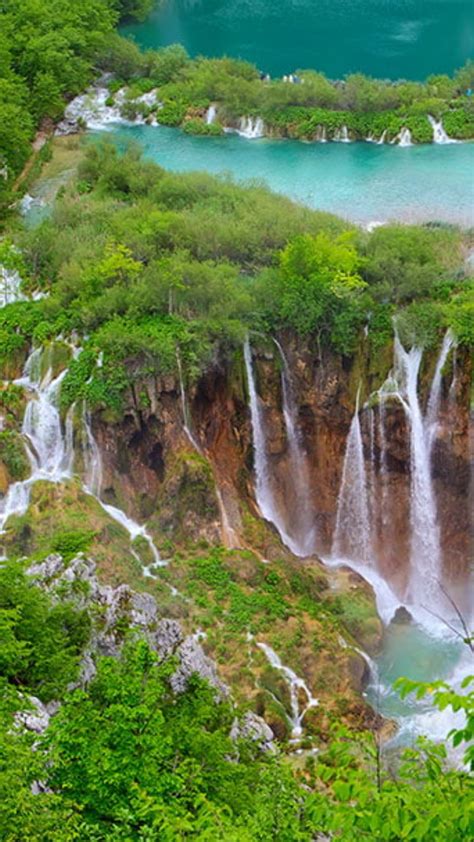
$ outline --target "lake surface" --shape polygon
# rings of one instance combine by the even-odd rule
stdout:
[[[401,148],[388,145],[380,146],[368,143],[350,143],[305,144],[300,142],[263,139],[250,141],[235,135],[214,138],[189,136],[176,129],[138,125],[130,126],[118,125],[108,132],[121,146],[133,140],[141,145],[145,155],[167,169],[178,171],[202,170],[218,174],[229,174],[239,181],[260,180],[276,191],[318,209],[327,210],[359,223],[383,222],[393,219],[409,222],[439,220],[470,226],[474,224],[474,144],[426,145]]]
[[[310,68],[322,70],[332,78],[339,78],[348,73],[358,71],[381,78],[400,78],[423,79],[433,73],[451,73],[474,54],[474,18],[472,0],[283,0],[165,0],[146,22],[123,27],[123,33],[131,35],[144,47],[155,47],[181,42],[192,55],[220,56],[224,54],[252,61],[261,69],[274,75],[281,75],[297,69]]]

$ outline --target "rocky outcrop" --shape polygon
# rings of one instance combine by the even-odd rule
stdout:
[[[208,543],[221,543],[225,532],[230,530],[234,543],[259,549],[264,557],[273,557],[271,531],[255,526],[259,513],[254,497],[252,437],[245,372],[240,351],[229,358],[215,358],[211,367],[189,391],[187,398],[196,449],[184,430],[180,386],[173,377],[146,380],[133,386],[122,419],[113,423],[98,414],[93,427],[105,461],[103,498],[148,519],[157,534],[177,545],[204,540]],[[352,358],[345,358],[319,346],[318,341],[304,342],[289,334],[280,338],[288,363],[297,410],[296,422],[308,470],[307,493],[317,538],[316,551],[323,556],[331,551],[346,443],[359,389],[361,406],[368,402],[360,418],[365,459],[374,502],[373,541],[380,572],[401,595],[407,583],[410,536],[410,435],[406,414],[398,401],[385,401],[382,431],[376,395],[394,363],[392,345],[374,351],[366,339]],[[433,478],[441,530],[445,578],[455,592],[464,587],[467,561],[472,543],[470,511],[472,500],[471,468],[469,458],[469,409],[472,367],[468,352],[459,349],[450,356],[443,375],[440,414],[441,421],[433,450]],[[296,521],[302,504],[295,492],[282,407],[281,359],[273,342],[257,339],[252,347],[257,388],[263,413],[275,500],[286,524]],[[437,353],[431,352],[424,355],[420,387],[422,405],[426,405]],[[391,501],[384,514],[379,503],[384,496]],[[283,551],[275,535],[278,554]]]
[[[214,663],[204,654],[196,635],[186,637],[177,621],[161,618],[156,601],[151,594],[134,592],[127,584],[116,587],[100,584],[97,578],[95,562],[79,554],[67,565],[59,555],[51,555],[43,562],[30,566],[28,573],[35,581],[38,586],[47,589],[55,599],[64,599],[66,593],[81,608],[90,608],[93,621],[92,632],[88,648],[82,658],[80,676],[75,686],[85,686],[95,675],[95,658],[101,655],[117,657],[120,653],[126,634],[129,638],[135,634],[146,639],[160,661],[176,656],[178,665],[170,680],[173,691],[177,693],[184,692],[190,677],[196,673],[215,688],[217,700],[229,694],[227,686],[219,679]]]

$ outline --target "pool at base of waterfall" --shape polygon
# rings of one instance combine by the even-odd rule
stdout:
[[[429,694],[418,700],[414,693],[402,699],[392,685],[399,677],[428,682],[443,680],[459,691],[462,680],[472,669],[472,656],[467,646],[447,628],[440,626],[431,630],[413,622],[401,623],[392,622],[385,630],[383,650],[373,663],[371,680],[366,692],[366,698],[375,710],[388,719],[394,720],[398,726],[398,731],[386,745],[386,750],[412,745],[418,737],[423,735],[435,741],[445,739],[452,728],[462,725],[463,713],[455,714],[450,707],[441,712],[431,703]],[[452,753],[459,762],[462,756],[462,747],[460,752]]]
[[[185,172],[198,171],[231,176],[238,181],[256,181],[312,208],[331,212],[365,226],[396,220],[408,223],[438,221],[469,226],[474,222],[472,204],[474,185],[474,143],[465,143],[441,145],[433,144],[405,147],[358,142],[350,143],[303,143],[299,141],[243,138],[235,134],[221,137],[198,137],[188,135],[177,129],[144,125],[107,124],[107,137],[123,148],[131,142],[139,143],[145,156],[168,170]],[[103,131],[90,134],[96,140],[104,137]]]

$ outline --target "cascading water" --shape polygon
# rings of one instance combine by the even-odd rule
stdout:
[[[60,385],[67,371],[62,372],[53,380],[51,369],[47,371],[45,376],[41,378],[41,349],[35,349],[27,359],[22,377],[14,382],[23,387],[31,394],[26,406],[22,427],[22,432],[31,469],[31,474],[26,480],[17,482],[10,485],[6,494],[0,502],[0,536],[3,532],[9,516],[24,514],[28,508],[32,484],[39,480],[44,480],[56,483],[68,478],[72,475],[73,462],[72,419],[72,407],[68,414],[64,435],[58,408]]]
[[[255,118],[247,117],[242,117],[239,123],[239,127],[237,133],[241,136],[247,139],[258,139],[264,137],[265,129],[263,120],[259,117]]]
[[[217,113],[217,109],[215,105],[211,104],[207,110],[206,115],[205,121],[207,125],[211,125],[215,122]]]
[[[315,550],[315,538],[314,518],[312,512],[307,461],[301,445],[301,438],[297,426],[297,410],[294,396],[290,369],[283,349],[278,340],[273,339],[279,351],[282,363],[281,381],[282,385],[283,411],[290,459],[291,475],[294,487],[294,495],[297,502],[297,506],[292,523],[291,536],[295,554],[305,557],[312,554]]]
[[[14,270],[10,270],[0,265],[0,309],[9,304],[26,298],[21,292],[21,285],[22,279],[18,272]]]
[[[272,472],[268,461],[263,417],[257,392],[254,375],[251,350],[248,338],[244,344],[244,358],[246,370],[253,438],[254,463],[256,479],[255,493],[257,502],[263,517],[274,525],[277,529],[283,542],[296,554],[298,549],[287,532],[283,521],[277,507],[272,486]]]
[[[83,412],[83,427],[85,435],[85,443],[83,447],[84,471],[84,490],[96,499],[105,512],[125,529],[129,534],[132,542],[139,536],[147,543],[154,559],[153,566],[162,566],[166,564],[161,558],[151,536],[144,525],[136,522],[120,509],[112,505],[104,503],[100,497],[103,475],[101,454],[92,431],[91,419],[84,405]],[[138,555],[132,550],[136,558],[141,561]]]
[[[341,128],[335,131],[333,140],[337,142],[350,143],[350,139],[347,126],[343,125]]]
[[[435,118],[428,114],[428,119],[432,127],[433,131],[433,142],[436,144],[451,144],[459,142],[449,137],[444,128],[441,120],[437,121]]]
[[[418,379],[423,350],[414,346],[408,353],[403,347],[396,333],[394,342],[396,380],[402,387],[403,403],[410,426],[411,480],[410,521],[411,528],[409,600],[418,603],[424,601],[428,604],[439,603],[440,592],[438,583],[441,576],[441,564],[440,531],[437,519],[436,506],[431,477],[430,452],[418,396]]]
[[[368,487],[359,415],[359,397],[357,397],[356,407],[347,439],[342,476],[338,498],[336,521],[332,551],[333,557],[352,559],[359,563],[368,564],[372,561],[371,540],[371,528],[369,512]]]
[[[302,724],[305,716],[308,710],[319,705],[319,701],[313,697],[305,681],[294,673],[290,668],[283,664],[276,652],[269,646],[262,642],[257,642],[257,646],[264,654],[272,667],[282,673],[289,688],[290,696],[292,735],[292,742],[299,741],[303,732]],[[307,704],[301,708],[300,703],[300,694],[304,694],[307,700]]]
[[[407,127],[403,127],[398,136],[391,142],[394,143],[398,140],[398,144],[401,148],[405,147],[409,147],[413,145],[412,140],[411,131]]]

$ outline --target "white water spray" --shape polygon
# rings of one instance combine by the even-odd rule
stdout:
[[[437,121],[435,118],[428,114],[428,119],[432,127],[433,131],[433,143],[443,145],[457,143],[458,141],[454,139],[449,137],[444,128],[441,120]]]
[[[258,139],[264,137],[265,131],[264,121],[259,117],[255,118],[249,117],[242,117],[239,122],[239,127],[236,132],[241,136],[247,139]]]
[[[304,679],[297,676],[292,669],[284,665],[275,651],[269,646],[262,642],[257,642],[257,645],[264,654],[272,667],[282,673],[288,685],[290,694],[291,719],[292,731],[292,741],[299,741],[304,731],[302,726],[304,718],[308,710],[319,705],[319,701],[313,697]],[[304,694],[306,696],[307,702],[304,706],[300,706],[300,696]]]

